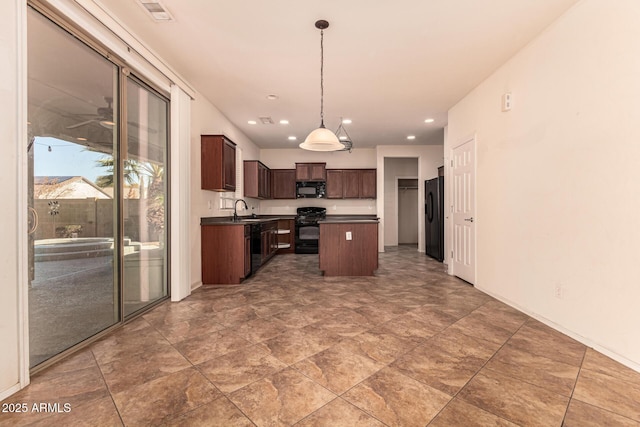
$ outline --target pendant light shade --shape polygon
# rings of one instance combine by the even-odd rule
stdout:
[[[310,133],[307,137],[304,142],[299,145],[301,148],[312,151],[334,151],[343,150],[345,147],[339,140],[333,132],[323,126],[321,126]]]
[[[319,20],[315,23],[315,27],[321,30],[321,70],[320,77],[321,99],[320,114],[321,122],[320,127],[312,131],[307,137],[304,142],[299,145],[300,148],[312,151],[339,151],[344,149],[345,147],[334,133],[325,127],[323,117],[323,94],[324,90],[323,81],[323,32],[330,24],[324,20]]]

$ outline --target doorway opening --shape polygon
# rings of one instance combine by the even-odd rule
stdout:
[[[418,247],[418,178],[397,178],[397,184],[398,229],[398,245]]]

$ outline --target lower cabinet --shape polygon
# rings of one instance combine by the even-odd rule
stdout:
[[[277,252],[278,246],[277,242],[278,240],[278,220],[266,222],[261,224],[261,264],[263,264],[271,258]]]
[[[201,252],[202,262],[202,278],[203,284],[238,284],[251,273],[251,246],[250,225],[227,224],[223,225],[201,225],[202,239],[202,248]]]
[[[277,245],[279,254],[288,253],[294,253],[295,245],[295,220],[291,219],[278,219],[277,236]]]
[[[251,273],[252,267],[252,256],[251,237],[251,233],[247,234],[247,229],[251,230],[249,226],[245,226],[244,249],[244,278],[248,277]]]

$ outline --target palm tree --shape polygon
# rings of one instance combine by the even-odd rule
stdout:
[[[98,187],[103,188],[114,186],[114,160],[113,156],[106,156],[96,161],[96,162],[99,167],[107,168],[107,174],[97,177],[95,182]],[[137,182],[139,176],[138,167],[139,164],[134,160],[124,160],[124,179],[127,184],[131,185]]]

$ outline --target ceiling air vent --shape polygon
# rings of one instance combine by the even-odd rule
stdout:
[[[173,17],[159,0],[138,0],[138,2],[153,20],[157,22],[170,22],[175,21]]]
[[[259,117],[259,121],[260,120],[262,124],[274,124],[274,122],[272,118],[270,117]]]

